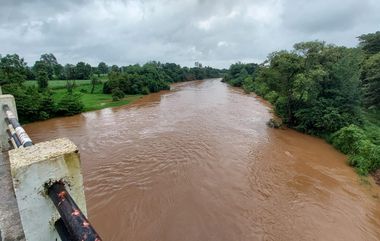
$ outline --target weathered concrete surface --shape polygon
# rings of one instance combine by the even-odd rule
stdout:
[[[5,157],[0,153],[0,241],[22,240],[26,240],[23,232],[19,213],[14,191],[13,186],[9,163],[6,156]]]
[[[4,119],[5,118],[5,114],[2,108],[4,104],[7,104],[14,115],[18,118],[16,106],[14,98],[12,95],[0,95],[0,134],[1,140],[0,151],[9,150],[8,135],[6,131],[7,130],[7,126]]]
[[[51,200],[47,197],[44,185],[45,183],[56,180],[64,180],[68,185],[68,190],[84,214],[87,214],[86,209],[82,175],[80,171],[80,162],[78,150],[74,143],[67,139],[57,139],[52,141],[39,143],[31,147],[16,149],[9,151],[9,156],[11,168],[11,172],[22,223],[23,225],[25,236],[28,241],[45,241],[60,240],[57,233],[54,228],[54,222],[60,217]]]

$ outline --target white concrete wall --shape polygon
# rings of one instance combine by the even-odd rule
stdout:
[[[21,218],[26,240],[31,241],[48,241],[61,240],[54,228],[54,222],[60,217],[53,203],[45,193],[44,184],[50,181],[58,180],[62,179],[70,185],[70,188],[66,187],[73,198],[85,215],[87,215],[80,164],[80,160],[78,150],[74,143],[67,139],[57,139],[52,141],[39,143],[31,147],[9,150],[9,156],[13,181]]]
[[[14,98],[12,95],[0,95],[0,134],[1,138],[0,151],[7,150],[9,149],[8,136],[7,131],[6,133],[7,127],[7,126],[4,119],[5,118],[5,114],[2,109],[4,104],[7,104],[14,115],[18,118],[16,106]]]

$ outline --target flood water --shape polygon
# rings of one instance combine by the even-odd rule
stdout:
[[[60,137],[68,137],[80,147],[89,219],[104,240],[137,241],[183,241],[296,240],[346,240],[358,241],[380,240],[380,188],[371,182],[361,180],[353,170],[345,164],[346,158],[322,140],[290,130],[277,130],[266,127],[265,123],[271,116],[269,107],[258,98],[226,85],[218,79],[188,82],[173,85],[171,91],[154,94],[142,98],[133,105],[86,113],[72,117],[58,118],[26,125],[26,129],[34,141],[38,142]]]

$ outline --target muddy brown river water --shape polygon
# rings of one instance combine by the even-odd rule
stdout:
[[[216,241],[275,240],[344,240],[361,241],[380,240],[380,188],[370,181],[362,181],[346,163],[344,156],[322,140],[290,130],[277,130],[266,127],[265,123],[271,116],[269,107],[259,99],[228,86],[217,79],[174,84],[170,92],[163,92],[146,96],[130,106],[108,109],[34,123],[25,126],[35,143],[59,137],[70,137],[80,148],[89,218],[104,240],[137,241]]]

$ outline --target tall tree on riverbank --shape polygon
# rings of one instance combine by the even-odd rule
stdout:
[[[9,84],[22,84],[26,79],[26,69],[27,65],[23,58],[20,58],[17,54],[9,55],[9,54],[1,58],[0,63],[0,85]]]
[[[363,65],[363,69],[361,77],[362,82],[362,86],[364,94],[364,103],[366,107],[371,108],[380,108],[380,31],[375,33],[365,34],[358,37],[360,41],[359,45],[362,49],[366,55],[366,58]]]
[[[370,108],[376,108],[380,109],[380,53],[378,53],[371,56],[364,62],[363,67],[362,80],[362,84],[364,91],[365,105]]]
[[[364,34],[358,37],[359,41],[360,41],[359,45],[363,50],[366,54],[371,55],[375,54],[380,52],[380,31],[378,31],[374,33]]]
[[[359,85],[360,67],[363,59],[360,50],[356,49],[327,45],[323,42],[314,41],[295,44],[293,51],[280,51],[270,54],[267,61],[261,66],[258,72],[249,76],[241,63],[231,65],[225,80],[235,86],[243,86],[248,91],[253,91],[269,100],[274,104],[276,112],[290,126],[304,132],[321,135],[339,130],[342,127],[360,120],[360,98]]]
[[[42,90],[46,90],[48,86],[49,76],[48,78],[48,73],[46,71],[42,70],[38,71],[36,75],[36,79],[38,84],[39,89]]]

